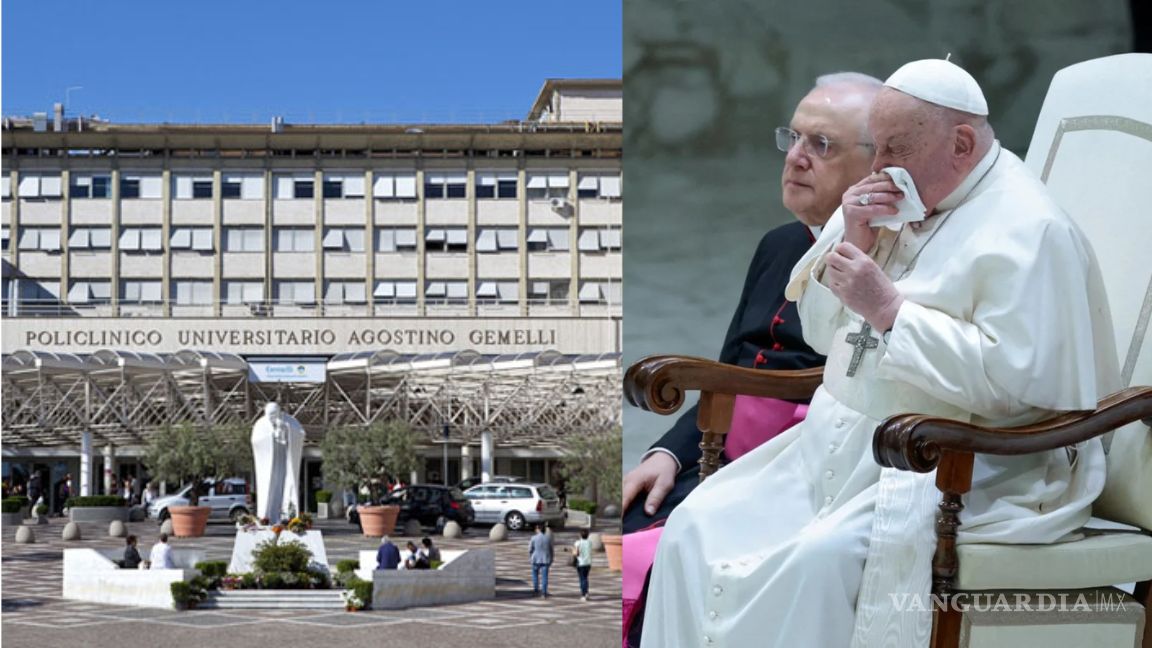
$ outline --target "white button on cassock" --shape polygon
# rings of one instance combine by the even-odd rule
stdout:
[[[834,443],[830,443],[832,444],[829,444],[829,453],[835,453],[838,449],[838,445]]]
[[[833,479],[834,475],[835,475],[834,471],[830,470],[828,470],[825,474],[826,479],[830,479],[829,480]]]
[[[829,496],[827,496],[824,501],[825,501],[825,505],[830,505],[833,501],[833,497]]]
[[[709,614],[709,618],[712,620],[716,620],[719,616],[717,612],[713,611],[712,610]]]
[[[718,586],[714,586],[713,591],[714,595],[718,597],[722,595],[723,591],[723,589],[721,586],[717,585]]]
[[[704,635],[703,640],[703,645],[711,645],[712,641],[710,637]]]
[[[835,427],[838,428],[842,428],[845,424],[844,420],[842,419],[837,419],[835,423]]]

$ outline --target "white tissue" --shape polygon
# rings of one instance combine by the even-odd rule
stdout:
[[[925,219],[926,208],[920,198],[911,177],[905,169],[898,167],[886,167],[881,172],[888,174],[897,187],[904,193],[904,197],[893,204],[900,210],[894,215],[882,215],[869,220],[871,226],[884,226],[893,231],[899,230],[902,224],[921,221]]]

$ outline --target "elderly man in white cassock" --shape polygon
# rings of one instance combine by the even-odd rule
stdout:
[[[877,147],[871,175],[849,189],[813,249],[795,266],[786,295],[797,301],[806,341],[829,360],[805,421],[726,467],[695,490],[670,518],[654,566],[643,633],[645,647],[711,646],[743,648],[766,647],[927,646],[930,632],[932,528],[939,496],[933,476],[879,468],[870,450],[875,427],[891,414],[918,413],[990,426],[1022,426],[1070,410],[1090,409],[1120,385],[1108,305],[1097,262],[1087,240],[1020,160],[995,140],[983,94],[973,78],[951,62],[928,60],[907,64],[889,78],[870,109],[869,127]],[[959,543],[1053,543],[1072,538],[1087,521],[1105,477],[1104,447],[1097,438],[1074,448],[1017,457],[976,456],[971,492],[965,496]],[[919,597],[924,606],[896,609],[910,595]]]

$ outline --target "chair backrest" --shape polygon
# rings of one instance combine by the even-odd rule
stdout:
[[[1109,299],[1124,386],[1152,386],[1152,336],[1148,330],[1152,307],[1152,54],[1126,54],[1088,61],[1057,72],[1047,94],[1025,162],[1047,185],[1051,192],[1089,238],[1100,264]],[[1111,444],[1106,488],[1093,510],[1096,516],[1152,530],[1152,434],[1146,424],[1136,423],[1116,431]]]

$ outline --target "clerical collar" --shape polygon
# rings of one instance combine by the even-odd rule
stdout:
[[[973,188],[986,174],[997,158],[1000,148],[1000,142],[996,140],[985,155],[959,186],[944,199],[934,210],[934,214],[951,210],[957,206],[969,193]]]
[[[809,229],[812,235],[814,240],[818,240],[820,236],[822,227],[818,226],[808,226]]]

